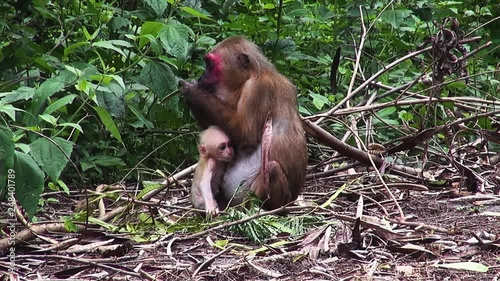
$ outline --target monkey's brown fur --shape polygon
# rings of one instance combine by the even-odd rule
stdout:
[[[241,37],[233,37],[225,40],[216,46],[214,50],[205,56],[207,69],[199,81],[190,83],[180,82],[182,92],[195,117],[203,129],[212,124],[218,126],[232,139],[236,152],[236,157],[226,171],[221,189],[226,200],[230,200],[237,188],[244,181],[244,188],[250,189],[265,202],[264,208],[275,209],[295,200],[301,191],[304,183],[307,164],[307,147],[301,121],[297,110],[296,91],[295,86],[277,71],[273,65],[267,60],[256,45]],[[265,151],[260,151],[266,120],[272,121],[272,131],[270,135],[270,145],[264,147]],[[269,184],[264,179],[265,173],[269,175]],[[267,154],[269,158],[261,157]]]

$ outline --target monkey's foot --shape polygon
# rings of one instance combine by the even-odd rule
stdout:
[[[218,215],[219,213],[220,212],[216,202],[213,202],[213,204],[206,204],[205,212],[208,217],[214,217]]]

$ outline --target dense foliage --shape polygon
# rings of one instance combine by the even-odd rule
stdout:
[[[330,108],[345,97],[354,69],[356,48],[363,33],[361,18],[368,27],[356,86],[391,62],[414,50],[436,31],[438,23],[449,17],[457,17],[463,32],[483,37],[481,42],[469,44],[466,48],[474,48],[488,40],[493,40],[493,47],[480,53],[467,65],[471,79],[467,85],[461,80],[443,86],[441,96],[472,96],[498,99],[498,76],[494,74],[500,52],[498,48],[500,21],[482,25],[500,14],[500,8],[491,1],[294,1],[222,1],[131,0],[113,1],[44,0],[22,1],[0,2],[0,193],[4,197],[9,185],[7,178],[15,178],[16,196],[31,217],[36,211],[39,196],[45,187],[56,189],[106,182],[129,181],[169,174],[195,161],[196,125],[177,90],[177,80],[199,77],[204,68],[202,56],[219,41],[232,35],[244,35],[258,44],[281,72],[298,86],[300,110],[303,116],[313,115]],[[421,128],[446,122],[439,109],[428,115],[426,105],[409,105],[401,108],[390,107],[377,112],[371,137],[377,142],[382,143],[406,134],[406,128]],[[407,60],[380,76],[378,82],[395,87],[416,80],[421,74],[429,71],[430,56],[424,54],[412,60]],[[337,93],[331,93],[330,70],[333,57],[338,46],[342,51],[342,59],[338,68]],[[341,122],[329,124],[331,130],[340,137],[347,129]],[[365,91],[354,98],[355,102],[363,102],[371,92]],[[421,83],[414,88],[425,94],[426,85]],[[398,92],[381,99],[387,101],[396,99]],[[321,157],[316,150],[311,157]],[[485,120],[482,129],[490,126]]]

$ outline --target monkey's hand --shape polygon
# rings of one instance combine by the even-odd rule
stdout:
[[[190,81],[192,82],[187,82],[183,80],[179,80],[179,82],[180,92],[185,96],[189,96],[190,94],[194,94],[204,92],[198,88],[200,88],[197,81],[195,80]]]

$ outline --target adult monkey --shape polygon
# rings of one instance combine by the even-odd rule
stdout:
[[[308,157],[305,136],[297,109],[296,90],[294,85],[276,70],[256,45],[241,37],[231,37],[218,44],[215,49],[205,56],[206,70],[200,79],[196,82],[187,83],[181,80],[179,84],[186,101],[203,130],[212,125],[216,125],[229,135],[235,149],[235,159],[227,167],[220,190],[226,202],[232,199],[231,205],[239,204],[243,198],[242,190],[249,189],[264,201],[265,209],[276,209],[296,199],[304,184]]]

